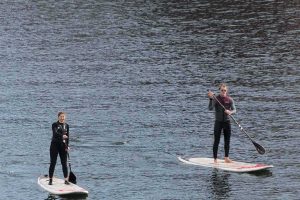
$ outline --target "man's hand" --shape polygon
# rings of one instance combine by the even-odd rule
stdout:
[[[211,99],[213,99],[214,93],[210,91],[208,93],[208,97]]]

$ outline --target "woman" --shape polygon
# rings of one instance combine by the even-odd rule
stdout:
[[[214,94],[210,91],[208,92],[209,102],[209,110],[211,110],[215,109],[215,116],[214,133],[214,137],[213,152],[214,162],[217,163],[217,158],[218,148],[220,140],[222,130],[223,130],[224,136],[224,141],[225,157],[224,159],[225,163],[230,163],[232,162],[229,158],[230,141],[231,131],[231,125],[229,117],[229,115],[233,114],[237,111],[236,110],[234,102],[232,98],[228,96],[227,91],[228,93],[228,88],[226,84],[222,83],[219,87],[220,93],[218,96],[214,96]],[[218,102],[219,101],[226,109],[224,110],[223,108]],[[215,100],[217,99],[218,101]]]
[[[63,112],[59,112],[58,115],[58,121],[52,124],[52,134],[53,132],[50,148],[50,157],[49,178],[49,185],[52,185],[52,181],[58,154],[60,157],[61,163],[63,171],[64,178],[65,180],[65,184],[69,184],[68,177],[67,157],[69,140],[69,126],[66,122],[65,124],[66,114]]]

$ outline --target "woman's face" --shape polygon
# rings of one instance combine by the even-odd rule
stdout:
[[[64,123],[65,121],[65,114],[60,114],[62,115],[59,115],[58,119],[60,123]]]

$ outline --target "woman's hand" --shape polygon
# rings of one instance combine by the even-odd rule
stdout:
[[[223,111],[228,115],[231,115],[232,113],[232,111],[228,110]]]
[[[67,152],[71,149],[68,147],[66,147],[65,150]]]

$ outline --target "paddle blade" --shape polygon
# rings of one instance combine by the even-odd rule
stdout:
[[[254,145],[258,153],[262,155],[265,153],[265,148],[254,141],[251,142],[254,144]]]
[[[76,184],[76,178],[75,174],[71,171],[70,170],[69,178],[69,182],[74,183],[72,184]]]

